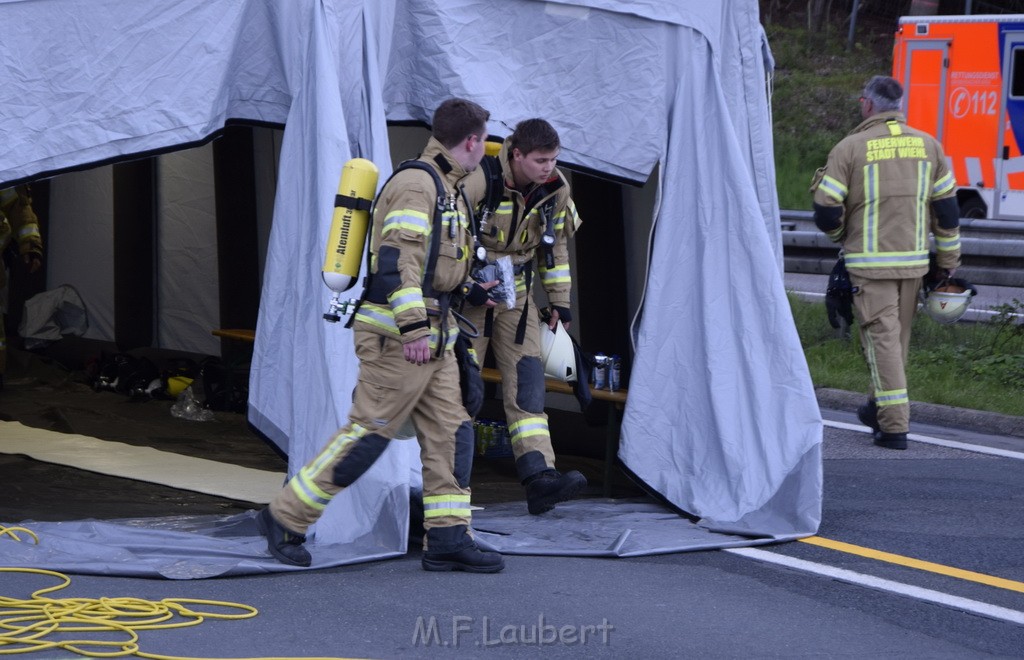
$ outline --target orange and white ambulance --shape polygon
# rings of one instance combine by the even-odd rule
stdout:
[[[904,85],[907,124],[932,134],[941,141],[956,178],[962,217],[972,218],[1024,218],[1024,28],[1024,15],[972,15],[968,16],[911,16],[901,18],[895,37],[892,75]]]

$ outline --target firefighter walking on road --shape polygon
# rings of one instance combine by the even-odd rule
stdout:
[[[401,169],[382,189],[374,206],[371,235],[370,274],[362,302],[354,316],[354,341],[360,367],[348,424],[337,432],[321,452],[295,475],[257,519],[267,539],[269,551],[282,563],[310,566],[312,556],[303,546],[308,528],[319,518],[334,496],[361,476],[383,452],[407,419],[413,421],[421,447],[425,538],[422,565],[425,570],[493,573],[502,570],[505,564],[500,553],[480,551],[472,536],[469,482],[474,448],[473,427],[461,399],[459,369],[452,351],[459,331],[450,309],[451,293],[460,289],[469,278],[471,239],[469,203],[459,190],[461,182],[483,158],[489,113],[477,104],[459,98],[442,102],[433,117],[432,136],[419,160],[430,169]],[[444,188],[440,201],[434,174]]]
[[[14,265],[5,262],[4,257],[12,243],[16,246],[17,259],[30,275],[38,271],[42,264],[42,241],[37,218],[32,207],[29,187],[24,185],[0,190],[0,292],[7,284],[6,270]],[[4,310],[0,306],[0,388],[2,390],[7,358],[7,345],[4,327]]]
[[[937,265],[951,277],[960,262],[959,210],[955,193],[955,182],[940,144],[932,136],[908,126],[900,108],[904,90],[894,78],[876,75],[865,86],[860,102],[863,121],[830,151],[826,166],[818,170],[812,183],[815,225],[832,240],[841,244],[853,291],[853,305],[859,325],[862,350],[870,372],[869,400],[857,410],[860,421],[874,430],[874,444],[891,449],[906,449],[910,410],[905,369],[913,320],[924,275],[929,271],[929,234],[934,236]]]

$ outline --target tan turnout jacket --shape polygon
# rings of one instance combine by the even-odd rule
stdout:
[[[840,226],[827,234],[834,242],[842,242],[847,269],[869,279],[899,279],[923,276],[928,271],[929,233],[933,234],[938,266],[949,269],[959,266],[960,252],[959,228],[941,228],[932,212],[930,202],[955,195],[955,182],[940,144],[931,136],[908,126],[900,112],[885,112],[867,118],[831,150],[826,167],[818,171],[812,184],[815,203],[822,206],[838,206],[844,209]]]
[[[525,195],[515,189],[509,162],[509,143],[507,139],[498,155],[505,181],[505,190],[498,208],[481,226],[480,239],[487,252],[488,262],[509,254],[516,267],[535,259],[535,270],[551,304],[566,308],[570,307],[572,281],[569,263],[568,239],[576,232],[581,222],[571,195],[570,186],[561,171],[556,168],[552,179],[527,191]],[[555,242],[552,247],[554,266],[547,269],[542,238],[546,228],[542,211],[552,202]],[[484,199],[485,177],[481,167],[470,176],[467,186],[471,199]],[[525,283],[523,275],[516,275],[517,293],[525,293]]]
[[[381,192],[372,217],[370,269],[377,287],[384,287],[387,302],[365,301],[355,316],[354,327],[397,339],[405,343],[429,335],[432,351],[441,336],[438,316],[427,313],[438,309],[438,300],[423,294],[424,271],[427,266],[433,228],[434,211],[437,204],[437,188],[429,173],[414,169],[398,172]],[[457,191],[467,173],[438,141],[431,137],[420,159],[438,171],[448,196],[448,205],[443,214],[443,224],[432,287],[439,293],[453,292],[469,279],[471,240],[467,202]],[[444,321],[447,326],[446,349],[453,346],[458,333],[453,317],[450,313]],[[438,164],[438,159],[446,163],[446,173]]]

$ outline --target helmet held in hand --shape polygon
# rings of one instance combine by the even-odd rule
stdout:
[[[922,290],[923,309],[932,319],[941,324],[951,324],[963,317],[970,305],[971,300],[977,293],[977,289],[961,278],[946,278],[930,289],[926,288]]]
[[[541,338],[541,359],[545,376],[569,383],[577,381],[576,370],[575,353],[571,338],[561,323],[557,323],[553,332],[547,324],[542,322],[540,330]]]

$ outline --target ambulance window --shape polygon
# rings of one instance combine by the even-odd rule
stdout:
[[[1010,98],[1024,98],[1024,47],[1013,48],[1012,55],[1011,85]]]

